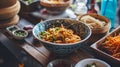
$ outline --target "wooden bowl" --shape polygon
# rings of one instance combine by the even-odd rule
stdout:
[[[51,14],[58,14],[63,13],[66,9],[71,3],[73,1],[69,0],[64,0],[64,2],[57,3],[53,3],[45,2],[45,0],[40,0],[40,4],[47,9],[47,12]]]
[[[100,28],[92,28],[92,34],[90,38],[88,39],[86,43],[90,45],[97,41],[98,40],[103,37],[109,32],[110,28],[110,24],[111,24],[109,20],[105,17],[97,14],[92,13],[90,14],[85,14],[81,16],[78,16],[77,20],[79,20],[83,17],[89,15],[93,17],[102,21],[105,21],[106,24],[104,26]]]
[[[18,0],[0,0],[0,9],[3,8],[4,8],[14,5],[17,1]]]
[[[0,9],[0,20],[5,20],[13,17],[18,14],[18,13],[20,9],[20,4],[18,0],[14,5],[4,8]]]
[[[77,20],[78,19],[79,20],[83,17],[89,15],[93,17],[102,21],[105,21],[106,23],[103,27],[99,28],[93,28],[92,31],[93,34],[98,34],[108,32],[110,28],[110,22],[106,17],[93,13],[89,14],[85,14],[81,16],[78,16]]]

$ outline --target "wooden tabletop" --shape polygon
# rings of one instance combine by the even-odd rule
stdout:
[[[2,28],[4,29],[0,29],[0,41],[3,45],[7,45],[6,47],[10,46],[7,44],[12,44],[17,46],[18,47],[22,50],[23,50],[34,59],[44,66],[45,67],[46,67],[47,64],[51,61],[55,59],[61,58],[62,57],[58,57],[56,56],[45,48],[40,42],[33,37],[32,33],[29,33],[29,36],[27,37],[23,40],[17,40],[12,37],[14,36],[11,36],[11,35],[7,33],[6,28]],[[80,50],[77,50],[71,54],[63,58],[64,59],[68,59],[74,62],[72,63],[75,64],[82,59],[86,58],[90,58],[94,56],[90,55],[79,49]],[[35,23],[28,21],[24,18],[20,17],[20,20],[18,24],[16,25],[18,26],[22,29],[23,27],[27,25],[31,25],[33,26],[37,23]]]

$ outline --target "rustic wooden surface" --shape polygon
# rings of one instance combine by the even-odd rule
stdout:
[[[52,53],[45,48],[40,42],[33,37],[32,33],[30,33],[28,37],[23,40],[17,40],[12,37],[12,35],[8,34],[5,28],[4,28],[0,30],[1,33],[0,34],[1,38],[0,36],[0,42],[4,43],[5,44],[10,44],[9,41],[13,43],[13,44],[18,46],[21,50],[23,50],[37,61],[45,67],[46,67],[47,64],[51,61],[55,59],[57,59],[60,57],[57,57]],[[82,59],[87,58],[93,57],[93,56],[86,53],[80,50],[76,50],[76,51],[69,55],[63,58],[64,59],[68,59],[72,61],[73,61],[74,65],[75,64]],[[31,23],[26,20],[22,18],[21,18],[18,24],[17,24],[21,29],[26,25],[33,25],[34,27],[34,23]]]

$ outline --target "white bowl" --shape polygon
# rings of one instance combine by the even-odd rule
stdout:
[[[24,30],[19,30],[21,29],[17,30],[14,30],[13,33],[13,37],[16,39],[21,40],[28,36],[28,32]],[[14,33],[19,32],[25,33],[24,34],[24,36],[17,35]]]
[[[96,67],[111,67],[109,64],[101,60],[92,58],[89,58],[82,60],[78,62],[75,66],[76,67],[86,67],[87,63],[89,65],[93,63],[94,63],[98,66]]]

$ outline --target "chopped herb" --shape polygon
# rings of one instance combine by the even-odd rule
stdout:
[[[14,34],[21,37],[25,36],[25,32],[21,31],[16,31]]]
[[[56,31],[60,30],[60,27],[56,27],[55,29]]]
[[[13,31],[17,29],[16,27],[13,27],[8,30]]]
[[[39,34],[42,35],[43,35],[47,32],[45,31],[44,31]]]
[[[97,67],[96,63],[91,63],[93,64],[88,64],[84,67]]]

